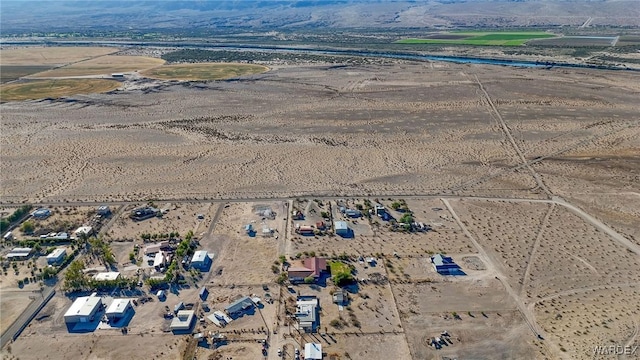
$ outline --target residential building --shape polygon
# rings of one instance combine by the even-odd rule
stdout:
[[[31,248],[13,248],[5,257],[9,260],[20,260],[27,259],[33,253],[33,249]]]
[[[435,270],[440,274],[443,275],[466,275],[454,261],[451,257],[448,257],[441,254],[436,254],[436,255],[430,258]]]
[[[253,308],[255,304],[253,302],[250,297],[245,296],[235,301],[226,307],[225,306],[225,311],[229,316],[233,318],[241,316],[246,310]]]
[[[195,319],[195,312],[192,310],[181,310],[177,312],[177,315],[172,320],[170,326],[171,331],[176,332],[183,333],[187,332],[187,333],[191,331],[193,327]]]
[[[51,217],[51,211],[48,209],[44,208],[40,208],[36,210],[31,214],[33,218],[40,220],[47,219],[50,215]]]
[[[65,248],[56,248],[56,249],[46,256],[47,262],[49,264],[57,264],[61,263],[64,259],[67,253]]]
[[[208,271],[212,261],[208,254],[208,252],[203,250],[200,250],[195,252],[192,258],[191,263],[191,267],[194,268],[198,269],[202,271]]]
[[[90,226],[82,226],[80,227],[74,231],[74,234],[76,237],[84,235],[89,236],[91,236],[93,233],[93,228]]]
[[[68,324],[93,322],[95,320],[95,316],[102,308],[102,299],[94,293],[90,296],[77,298],[64,315],[65,322]]]
[[[304,225],[297,227],[297,231],[300,235],[307,236],[312,236],[315,234],[315,230],[314,227],[307,225]]]
[[[111,211],[109,207],[109,206],[104,205],[97,207],[97,214],[102,216],[106,217],[111,215]]]
[[[300,260],[292,261],[290,265],[287,269],[288,277],[289,281],[293,283],[299,282],[303,282],[305,278],[309,277],[313,277],[315,281],[320,277],[323,271],[326,271],[327,267],[326,259],[322,258],[313,257]]]
[[[155,254],[153,265],[154,268],[159,268],[164,266],[166,262],[166,258],[163,252],[161,251]]]
[[[93,276],[94,280],[99,281],[113,281],[118,280],[121,276],[119,272],[100,272]]]
[[[166,250],[170,249],[170,246],[169,241],[164,240],[166,241],[161,241],[161,242],[146,246],[144,252],[145,255],[149,255],[157,253],[161,251],[162,250]]]
[[[335,234],[341,236],[345,238],[348,238],[352,237],[352,231],[349,227],[346,221],[335,221],[334,226]]]
[[[298,321],[298,328],[308,333],[312,333],[316,331],[319,326],[319,318],[318,314],[319,302],[318,298],[314,296],[298,296],[297,301],[297,309],[295,315]]]
[[[140,221],[145,220],[151,218],[155,216],[159,213],[159,210],[155,208],[151,207],[144,207],[142,208],[138,208],[133,210],[130,215],[130,218],[134,220],[135,221]]]
[[[114,323],[126,317],[128,312],[129,311],[133,310],[130,299],[114,299],[106,310],[105,314],[111,323]]]

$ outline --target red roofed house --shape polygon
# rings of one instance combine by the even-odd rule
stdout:
[[[327,264],[326,259],[322,258],[313,257],[311,258],[307,258],[303,260],[299,260],[293,261],[287,270],[288,276],[289,281],[293,283],[298,282],[303,282],[305,278],[312,277],[316,280],[320,277],[321,273],[327,269]]]

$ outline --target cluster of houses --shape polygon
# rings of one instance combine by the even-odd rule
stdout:
[[[145,256],[149,259],[148,262],[157,272],[164,272],[165,268],[173,261],[175,247],[171,245],[169,241],[163,241],[152,244],[145,247],[144,252]],[[192,258],[185,257],[181,262],[182,266],[186,269],[190,267],[203,271],[208,271],[212,262],[212,258],[208,252],[203,250],[194,251]]]
[[[306,225],[296,224],[295,228],[295,232],[300,235],[305,236],[314,236],[318,232],[326,230],[328,228],[327,224],[323,221],[318,221],[315,226],[311,225]],[[333,225],[334,230],[335,234],[345,238],[351,238],[354,234],[352,229],[351,229],[346,221],[335,221]]]

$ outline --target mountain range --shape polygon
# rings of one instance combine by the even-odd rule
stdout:
[[[226,0],[206,1],[202,0],[180,1],[167,0],[143,1],[97,0],[90,1],[45,0],[2,0],[0,4],[0,18],[2,33],[25,32],[104,30],[116,31],[150,29],[282,29],[383,28],[445,28],[474,26],[493,27],[580,25],[592,16],[594,25],[620,26],[638,26],[640,21],[640,7],[637,0],[600,0],[596,1],[574,0]]]

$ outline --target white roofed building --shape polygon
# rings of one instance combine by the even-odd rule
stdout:
[[[322,358],[322,345],[318,343],[307,343],[305,344],[304,355],[304,359],[307,360],[321,360]]]
[[[312,333],[316,331],[319,326],[319,320],[318,311],[319,303],[318,299],[314,296],[299,296],[297,300],[297,309],[295,315],[298,321],[298,327],[308,333]]]
[[[177,315],[172,320],[170,325],[170,329],[175,332],[188,332],[192,329],[195,317],[195,314],[193,310],[181,310],[177,312]]]
[[[94,275],[94,280],[99,281],[112,281],[117,280],[121,277],[120,272],[101,272]]]
[[[153,265],[154,268],[158,268],[164,266],[165,262],[165,257],[162,251],[155,253],[155,255]]]
[[[74,231],[74,235],[77,236],[85,235],[90,236],[93,234],[93,228],[90,226],[82,226],[80,227]]]
[[[128,311],[133,308],[129,299],[114,299],[111,303],[107,309],[105,314],[111,323],[116,322],[125,317]]]
[[[46,256],[47,262],[49,264],[57,264],[61,263],[64,259],[66,255],[66,248],[56,248],[55,250]]]
[[[102,298],[93,294],[91,296],[85,297],[78,297],[64,315],[65,322],[69,324],[78,323],[87,323],[95,320],[95,315],[102,307]]]
[[[211,264],[211,259],[209,256],[207,251],[201,250],[200,251],[196,251],[193,256],[191,262],[191,267],[194,268],[201,270],[206,271],[208,270]]]
[[[13,248],[6,256],[7,260],[20,259],[25,259],[29,257],[32,254],[33,250],[32,248]]]

